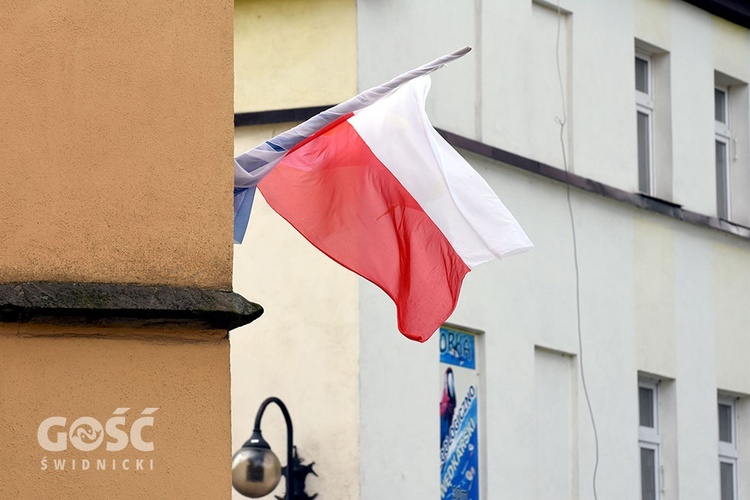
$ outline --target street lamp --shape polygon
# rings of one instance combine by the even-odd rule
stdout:
[[[283,473],[286,479],[286,490],[284,498],[276,497],[281,500],[313,500],[317,494],[310,497],[305,492],[305,482],[307,474],[317,475],[313,470],[314,462],[308,465],[302,465],[302,460],[298,457],[296,449],[293,443],[293,427],[289,413],[285,405],[279,398],[269,397],[262,403],[257,412],[252,435],[234,455],[232,459],[232,482],[235,489],[244,496],[255,498],[260,498],[270,493],[278,484]],[[287,429],[287,466],[282,469],[279,460],[261,434],[260,424],[264,412],[269,403],[275,403],[280,409],[284,417]]]

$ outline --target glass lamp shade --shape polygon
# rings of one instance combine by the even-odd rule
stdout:
[[[258,498],[268,495],[278,484],[281,477],[281,465],[276,455],[268,447],[250,447],[244,446],[235,453],[232,459],[232,483],[235,489],[244,496],[252,498]]]

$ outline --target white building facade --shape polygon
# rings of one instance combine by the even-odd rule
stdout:
[[[476,394],[476,469],[467,476],[481,499],[737,499],[750,497],[750,261],[750,11],[743,2],[662,0],[562,0],[560,4],[532,0],[455,2],[359,0],[356,4],[357,87],[363,90],[409,68],[467,44],[475,48],[468,56],[435,73],[427,108],[433,123],[495,190],[536,245],[531,253],[481,266],[467,275],[451,325],[474,339],[472,378]],[[256,407],[265,396],[275,393],[289,403],[301,456],[319,463],[308,490],[332,499],[441,499],[440,406],[446,372],[438,334],[425,344],[409,342],[396,331],[394,306],[381,290],[327,260],[258,199],[245,242],[235,250],[235,290],[257,298],[267,311],[250,333],[232,332],[235,448],[246,439]],[[236,151],[247,150],[282,125],[237,127]],[[243,380],[261,379],[260,387],[244,387]],[[461,488],[447,492],[443,498],[461,498]],[[281,431],[274,448],[284,449]]]

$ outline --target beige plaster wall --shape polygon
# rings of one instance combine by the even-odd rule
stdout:
[[[336,104],[349,98],[357,91],[356,73],[357,56],[356,49],[356,1],[351,0],[235,0],[235,112],[248,112]]]
[[[193,0],[181,1],[124,0],[112,2],[29,0],[0,0],[0,111],[0,281],[35,280],[129,282],[227,288],[231,286],[232,244],[232,0]]]
[[[268,396],[279,396],[288,406],[295,428],[295,442],[306,463],[315,461],[319,477],[308,476],[307,493],[318,493],[320,498],[359,499],[359,381],[358,300],[357,277],[319,252],[273,211],[258,192],[244,244],[235,246],[234,290],[264,305],[265,314],[250,327],[231,331],[232,407],[232,446],[235,451],[248,439],[259,404]],[[356,2],[352,0],[235,0],[235,113],[336,104],[356,94]],[[235,129],[235,151],[237,155],[296,124],[281,123]],[[285,426],[279,410],[272,405],[263,418],[263,434],[285,464]],[[274,493],[283,495],[283,484]],[[234,499],[244,498],[234,491]]]
[[[231,455],[230,406],[229,341],[222,338],[225,332],[199,332],[205,340],[171,340],[167,337],[178,332],[156,332],[161,340],[144,339],[141,331],[48,327],[0,324],[0,472],[0,498],[17,500],[156,499],[217,499],[230,497],[231,479],[229,460]],[[123,428],[128,433],[145,408],[155,408],[153,426],[143,427],[143,441],[153,443],[153,451],[138,451],[131,442],[121,451],[106,451],[106,443],[116,441],[105,433],[102,444],[92,451],[79,451],[67,437],[68,450],[48,452],[40,446],[37,435],[40,424],[49,417],[61,416],[67,419],[65,428],[53,427],[47,435],[54,440],[58,432],[69,431],[79,417],[92,417],[105,426],[117,408],[129,408]],[[97,460],[106,460],[106,469],[97,470]],[[89,461],[89,470],[82,470],[84,459]],[[135,470],[140,458],[144,470]]]
[[[265,314],[250,326],[230,331],[231,347],[233,450],[237,449],[249,438],[258,406],[268,396],[278,396],[287,404],[294,424],[295,442],[305,462],[315,461],[318,477],[309,476],[307,493],[319,493],[320,498],[341,499],[359,499],[359,328],[357,276],[329,259],[310,244],[268,206],[258,192],[244,244],[235,246],[234,290],[264,305]],[[279,410],[272,405],[263,417],[263,434],[285,465],[285,425]],[[236,131],[236,149],[238,154],[293,124],[279,124],[274,126],[241,128]],[[283,483],[274,494],[283,495]],[[233,499],[244,498],[235,492]]]

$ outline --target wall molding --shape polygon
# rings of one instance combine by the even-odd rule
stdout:
[[[273,110],[253,112],[242,112],[234,114],[234,127],[259,125],[288,122],[302,122],[331,107],[334,105],[327,105],[325,106],[318,106],[277,110]]]
[[[441,129],[436,129],[453,147],[465,150],[480,156],[491,159],[522,170],[598,195],[672,218],[699,226],[714,229],[750,240],[750,228],[721,219],[685,209],[680,205],[668,201],[638,193],[630,192],[533,160],[515,154]]]
[[[259,304],[251,303],[236,292],[184,287],[160,286],[147,286],[128,284],[57,282],[19,282],[0,284],[0,322],[64,325],[90,325],[106,327],[170,327],[230,330],[254,321],[264,312]]]

